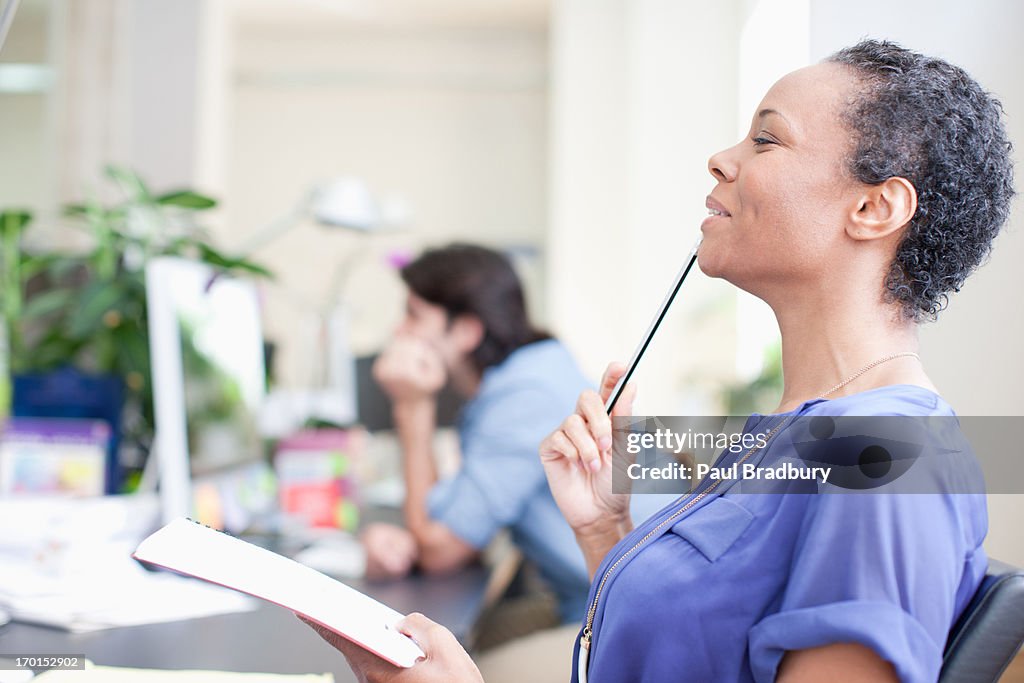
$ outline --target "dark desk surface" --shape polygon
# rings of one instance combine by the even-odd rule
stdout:
[[[355,680],[342,655],[321,640],[319,636],[284,608],[260,601],[258,611],[160,624],[112,629],[82,634],[73,634],[53,629],[14,623],[0,629],[0,654],[81,654],[98,664],[161,669],[210,669],[249,672],[289,673],[333,673],[338,683]],[[347,583],[403,613],[418,611],[446,626],[465,642],[482,608],[488,573],[484,567],[475,566],[457,574],[442,578],[417,576],[386,583],[351,580]]]

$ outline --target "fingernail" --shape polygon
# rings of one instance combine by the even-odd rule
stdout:
[[[602,452],[607,451],[612,443],[612,437],[607,435],[602,437],[599,441],[599,446]]]
[[[600,457],[598,457],[590,462],[588,466],[592,472],[598,472],[601,468],[602,465]]]

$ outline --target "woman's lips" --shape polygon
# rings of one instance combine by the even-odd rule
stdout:
[[[716,216],[730,217],[731,213],[721,202],[709,194],[706,199],[705,205],[711,215]]]
[[[709,226],[718,221],[732,217],[730,213],[723,204],[713,197],[709,195],[706,199],[705,205],[710,214],[701,224],[701,230],[702,232]]]

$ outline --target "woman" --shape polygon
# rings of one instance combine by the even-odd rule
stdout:
[[[718,183],[708,200],[698,264],[706,274],[728,280],[771,304],[782,332],[785,390],[775,414],[750,416],[746,430],[769,436],[768,445],[752,456],[763,466],[786,456],[776,444],[788,420],[803,416],[870,415],[953,416],[917,358],[917,323],[934,315],[988,252],[992,240],[1008,215],[1013,173],[999,105],[962,70],[884,42],[866,41],[776,82],[757,109],[748,138],[710,158],[709,170]],[[592,681],[924,681],[937,679],[946,633],[980,583],[987,561],[981,547],[987,524],[983,497],[976,495],[895,496],[885,494],[734,496],[726,487],[703,496],[685,496],[634,530],[624,496],[611,495],[611,425],[601,403],[624,369],[611,365],[602,383],[603,392],[581,394],[576,412],[541,444],[541,456],[556,500],[583,549],[592,577],[588,614],[573,656],[572,677]],[[357,649],[340,644],[354,668],[368,680],[479,681],[479,674],[448,632],[415,614],[401,626],[423,645],[428,659],[401,673]],[[629,415],[632,389],[618,403],[617,415]],[[723,463],[752,455],[726,452]]]

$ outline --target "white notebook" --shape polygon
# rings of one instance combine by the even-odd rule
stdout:
[[[186,518],[181,518],[170,523],[144,540],[132,555],[137,559],[236,590],[284,607],[321,625],[400,667],[410,667],[425,654],[412,639],[396,630],[395,625],[403,615],[370,597],[309,567]]]

